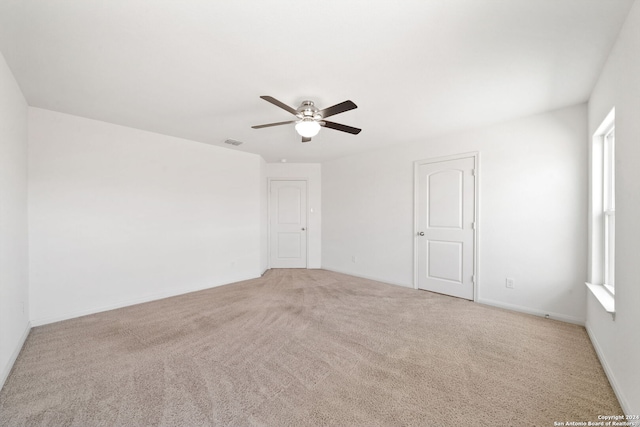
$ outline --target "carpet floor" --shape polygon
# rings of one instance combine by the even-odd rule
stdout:
[[[428,292],[418,291],[322,270],[270,270],[261,278],[33,328],[0,395],[0,426],[302,426],[313,425],[412,426],[553,426],[555,421],[597,421],[597,415],[623,414],[583,327],[512,312]]]

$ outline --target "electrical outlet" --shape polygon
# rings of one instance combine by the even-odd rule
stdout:
[[[352,263],[356,263],[357,262],[357,258],[354,254],[351,259],[352,261]]]
[[[512,289],[514,288],[514,279],[512,278],[506,278],[506,287]]]

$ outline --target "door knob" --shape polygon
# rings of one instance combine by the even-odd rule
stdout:
[[[303,227],[301,230],[304,231],[307,229]]]
[[[419,237],[420,236],[424,236],[424,232],[420,231],[422,232],[418,232]]]

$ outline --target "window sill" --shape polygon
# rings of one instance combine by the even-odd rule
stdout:
[[[611,314],[615,321],[615,300],[613,295],[607,291],[603,285],[597,285],[589,283],[585,283],[591,292],[596,298],[607,312]]]

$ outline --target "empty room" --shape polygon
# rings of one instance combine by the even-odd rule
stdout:
[[[287,0],[207,1],[0,0],[0,426],[640,426],[640,0],[331,0],[313,3]]]

